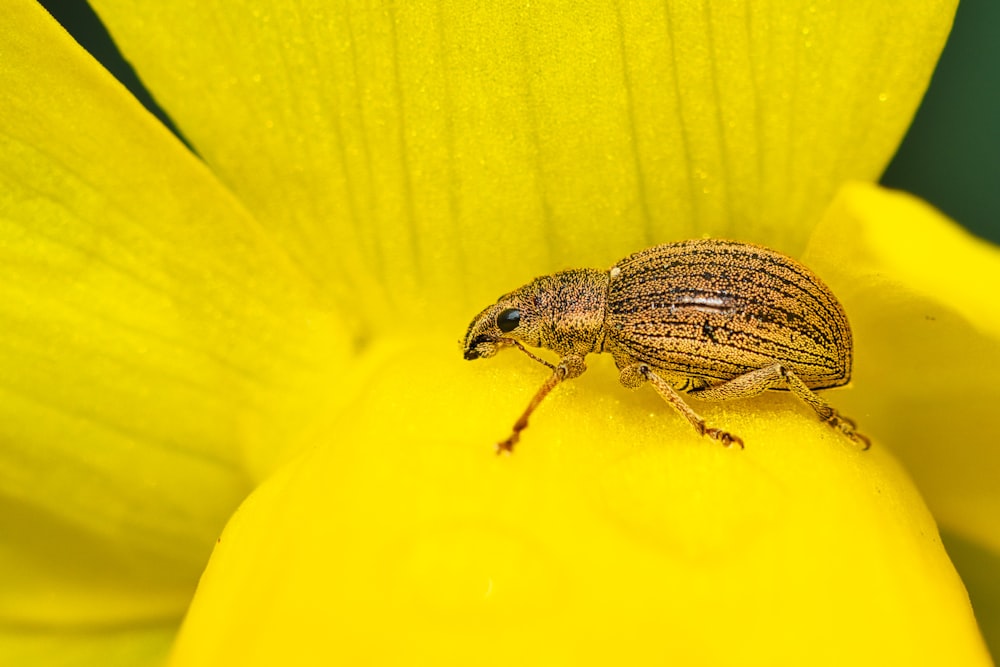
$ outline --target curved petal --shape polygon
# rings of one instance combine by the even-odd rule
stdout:
[[[111,631],[90,629],[62,630],[55,632],[33,632],[0,633],[0,655],[4,660],[4,664],[37,667],[92,667],[96,665],[103,667],[156,667],[163,664],[176,631],[175,625],[171,624],[165,627],[157,625]]]
[[[858,184],[846,187],[832,205],[812,241],[806,260],[823,276],[842,299],[855,327],[855,391],[848,394],[844,403],[874,433],[897,453],[914,477],[939,522],[949,530],[1000,553],[1000,453],[1000,423],[993,416],[1000,401],[1000,293],[1000,251],[995,245],[976,239],[928,205],[907,194],[883,190],[875,186]]]
[[[433,664],[990,664],[963,589],[941,545],[932,519],[909,480],[880,443],[864,454],[784,394],[704,410],[707,418],[744,436],[746,450],[730,450],[699,437],[648,389],[632,395],[619,388],[609,359],[599,358],[581,379],[559,389],[537,413],[513,457],[495,457],[491,443],[504,434],[546,372],[519,354],[469,365],[438,343],[427,341],[416,350],[411,343],[384,350],[370,393],[306,455],[257,489],[232,519],[213,555],[174,650],[173,665],[322,663]],[[405,381],[434,376],[433,384]]]
[[[236,2],[152,2],[96,0],[93,4],[143,79],[210,165],[316,279],[341,298],[345,312],[362,313],[364,323],[394,328],[399,310],[411,315],[452,302],[473,309],[484,295],[497,295],[521,278],[571,265],[606,265],[649,244],[707,233],[754,238],[792,252],[799,250],[839,184],[847,178],[874,179],[880,174],[909,123],[950,27],[955,0],[868,3],[804,0],[769,3],[652,2],[561,3],[558,7],[507,1],[472,7],[464,3]]]
[[[326,323],[311,288],[220,184],[32,1],[13,0],[0,16],[0,314],[0,623],[31,629],[57,624],[98,626],[179,618],[224,520],[251,487],[242,449],[254,443],[248,431],[279,445],[311,403],[290,406],[343,341]],[[314,343],[319,335],[330,335],[325,349]]]

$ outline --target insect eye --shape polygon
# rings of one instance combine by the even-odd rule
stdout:
[[[511,332],[519,325],[521,313],[518,309],[513,308],[509,308],[502,311],[497,317],[497,325],[500,330],[505,333]]]

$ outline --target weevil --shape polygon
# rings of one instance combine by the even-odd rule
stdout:
[[[711,402],[752,397],[768,390],[788,390],[807,404],[824,421],[867,450],[871,442],[814,391],[845,385],[851,379],[852,337],[845,311],[828,287],[812,271],[790,257],[759,245],[722,239],[697,239],[660,245],[632,254],[608,270],[574,269],[543,276],[503,296],[473,319],[463,341],[466,360],[492,357],[503,348],[515,347],[552,371],[514,425],[508,438],[497,444],[497,453],[512,451],[534,410],[557,385],[586,371],[585,356],[592,353],[611,353],[625,387],[637,388],[647,382],[702,435],[743,448],[743,440],[735,434],[710,426],[684,401],[682,394]],[[530,352],[525,346],[550,349],[561,357],[554,365]]]

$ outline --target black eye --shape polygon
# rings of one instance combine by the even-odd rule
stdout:
[[[509,308],[502,311],[497,317],[497,325],[500,330],[505,333],[513,331],[518,325],[520,321],[521,312],[517,309],[513,308]]]

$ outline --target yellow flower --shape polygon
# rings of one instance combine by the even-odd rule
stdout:
[[[0,19],[0,390],[0,619],[0,663],[10,664],[226,664],[990,664],[963,586],[946,555],[921,492],[943,525],[991,554],[1000,553],[997,428],[984,420],[997,398],[999,256],[914,199],[871,186],[891,155],[917,106],[951,23],[953,0],[904,3],[786,2],[763,8],[724,3],[400,3],[361,7],[361,3],[93,3],[123,50],[199,155],[195,157],[151,118],[32,2],[12,0]],[[698,437],[649,390],[628,394],[605,358],[547,399],[513,457],[496,458],[492,450],[546,374],[520,354],[467,364],[454,343],[479,308],[535,275],[572,266],[605,266],[650,244],[707,234],[758,241],[804,258],[841,297],[856,329],[854,386],[826,396],[875,438],[863,454],[784,393],[700,410],[745,439],[746,451],[728,450]]]

